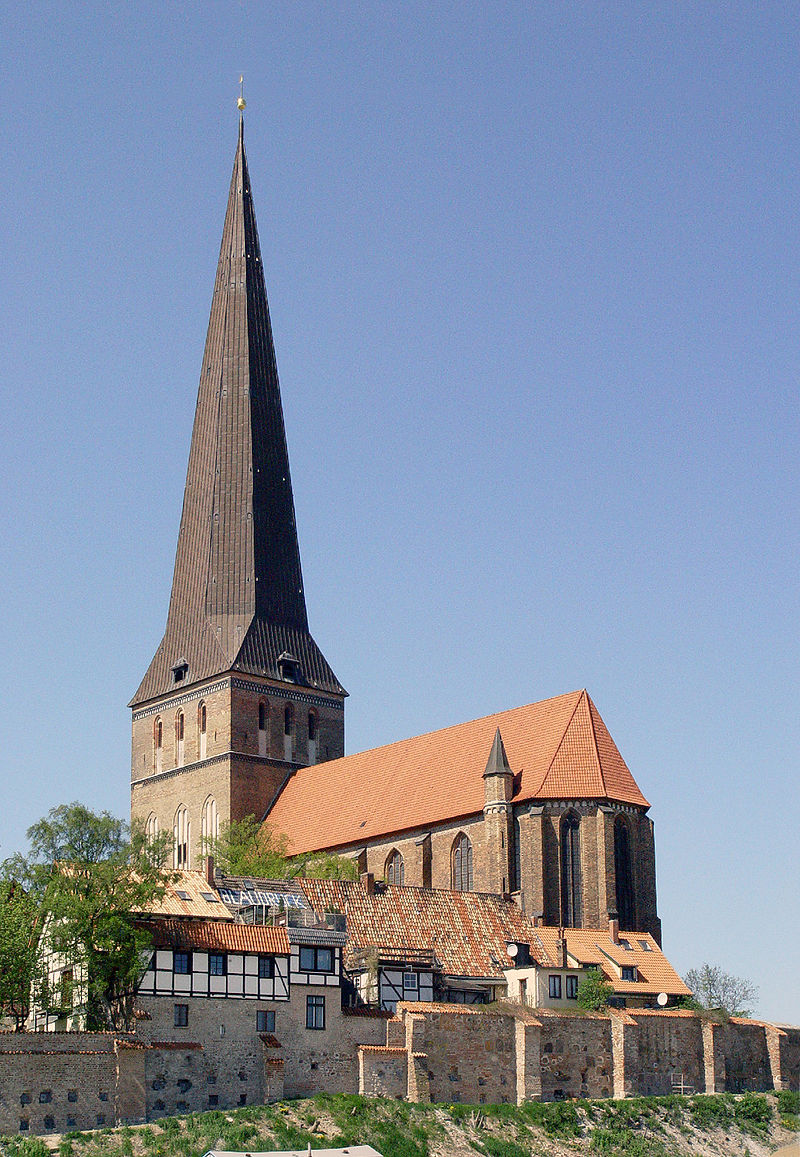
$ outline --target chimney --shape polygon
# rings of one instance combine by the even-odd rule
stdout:
[[[360,877],[361,884],[368,896],[374,896],[375,892],[375,878],[373,873],[363,872]]]
[[[609,912],[609,933],[613,943],[617,945],[620,943],[619,936],[619,920],[616,912]]]
[[[205,857],[205,869],[204,867],[206,881],[209,886],[214,887],[214,857],[210,855]]]
[[[556,966],[560,968],[568,968],[568,963],[567,942],[563,930],[559,928],[559,936],[556,947]]]

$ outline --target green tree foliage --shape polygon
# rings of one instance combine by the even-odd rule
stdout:
[[[204,841],[203,853],[214,857],[215,866],[228,875],[267,879],[286,879],[301,876],[320,879],[357,879],[358,871],[355,861],[328,853],[319,853],[303,857],[289,858],[286,849],[286,837],[271,832],[268,828],[253,815],[222,826],[218,837]]]
[[[695,999],[702,1008],[712,1010],[719,1009],[729,1016],[750,1016],[758,995],[758,988],[746,979],[729,974],[719,967],[705,963],[698,969],[692,969],[684,976],[684,981],[691,990]]]
[[[39,939],[41,930],[38,903],[15,879],[0,879],[0,1009],[13,1018],[16,1033],[22,1031],[29,1013],[32,994],[41,974]]]
[[[588,972],[579,983],[577,993],[577,1006],[585,1011],[598,1011],[607,1007],[614,992],[613,986],[606,981],[599,969],[593,969]]]
[[[228,875],[272,879],[284,879],[290,875],[285,836],[274,837],[267,827],[258,821],[253,814],[241,820],[222,825],[219,836],[204,842],[203,853],[214,857],[215,866]]]
[[[5,864],[5,873],[23,883],[41,915],[43,947],[71,966],[75,977],[74,993],[85,1003],[87,1029],[120,1029],[130,1026],[136,989],[147,960],[151,937],[136,917],[163,895],[171,874],[162,869],[171,843],[167,832],[154,841],[146,839],[143,828],[130,826],[106,812],[98,815],[77,802],[55,808],[27,831],[31,849],[26,857],[18,856]],[[50,1004],[62,1005],[63,992],[50,994]]]

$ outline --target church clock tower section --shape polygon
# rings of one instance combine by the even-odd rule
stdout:
[[[264,277],[240,119],[239,133],[198,393],[168,616],[164,636],[133,700],[131,813],[153,831],[173,832],[175,867],[198,867],[204,841],[217,835],[220,825],[252,815],[261,821],[280,789],[299,767],[344,755],[344,690],[309,633],[280,393]]]

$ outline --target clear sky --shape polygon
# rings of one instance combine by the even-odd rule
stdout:
[[[0,170],[3,386],[1,555],[5,661],[0,710],[0,856],[22,847],[26,827],[53,805],[73,799],[128,814],[129,700],[149,663],[165,621],[197,382],[236,138],[238,77],[245,74],[247,148],[277,345],[311,629],[346,688],[349,752],[586,686],[653,809],[665,950],[680,971],[709,960],[760,985],[760,1014],[799,1023],[798,945],[798,463],[800,119],[797,6],[786,3],[278,3],[33,3],[2,6],[3,163]]]

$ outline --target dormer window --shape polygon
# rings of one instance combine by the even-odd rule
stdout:
[[[301,670],[299,661],[294,656],[287,652],[283,652],[278,658],[277,663],[279,678],[284,681],[295,683],[300,682]]]
[[[173,684],[179,684],[185,681],[188,674],[188,663],[182,659],[171,668],[173,677]]]

